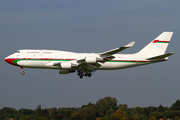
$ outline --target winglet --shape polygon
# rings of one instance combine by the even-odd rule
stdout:
[[[135,42],[132,42],[122,47],[116,48],[112,50],[111,50],[98,54],[102,57],[108,57],[121,51],[123,51],[123,50],[133,46]]]
[[[135,43],[135,41],[132,42],[124,46],[125,47],[130,48],[128,47],[132,47]]]

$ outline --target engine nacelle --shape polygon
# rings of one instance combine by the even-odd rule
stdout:
[[[86,57],[85,60],[86,63],[96,63],[97,62],[97,58],[95,57]]]
[[[60,65],[62,69],[66,69],[77,68],[78,66],[79,65],[69,62],[63,62],[61,63],[60,64]]]
[[[59,74],[67,74],[75,72],[75,70],[59,70]]]
[[[72,67],[72,63],[68,62],[62,62],[60,65],[62,69],[70,69]]]

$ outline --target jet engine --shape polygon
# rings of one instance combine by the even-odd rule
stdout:
[[[64,69],[71,69],[73,67],[74,68],[79,66],[70,62],[63,62],[61,63],[60,64],[61,68]]]
[[[85,60],[86,63],[96,63],[97,62],[97,58],[95,57],[86,57]]]
[[[72,66],[73,65],[69,62],[62,62],[60,65],[62,69],[70,69]]]
[[[103,61],[103,58],[91,57],[86,57],[85,60],[86,63],[94,63]]]

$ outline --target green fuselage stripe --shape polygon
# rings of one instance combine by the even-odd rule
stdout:
[[[155,42],[158,43],[170,43],[168,42]]]
[[[61,61],[59,62],[64,61],[72,61],[70,60],[56,59],[17,59],[12,62],[16,65],[18,65],[17,62],[22,61]],[[138,61],[134,60],[130,61],[131,60],[127,61],[129,60],[113,60],[111,61],[106,61],[109,62],[116,62],[129,63],[150,63],[150,61]]]

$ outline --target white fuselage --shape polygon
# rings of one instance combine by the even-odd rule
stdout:
[[[71,61],[72,63],[77,61],[80,58],[87,57],[99,57],[99,54],[95,53],[77,53],[64,51],[52,50],[18,50],[17,52],[5,58],[6,61],[10,60],[9,61],[9,63],[22,67],[32,68],[57,69],[64,69],[59,66],[54,66],[54,64],[61,62],[67,62]],[[97,70],[111,70],[127,68],[136,66],[148,64],[156,62],[160,62],[158,61],[153,61],[145,60],[145,58],[143,58],[143,56],[136,54],[117,54],[113,55],[115,58],[106,62],[98,62],[101,66],[97,68],[94,69]],[[70,68],[73,70],[78,70],[79,68],[77,67],[75,68]]]

